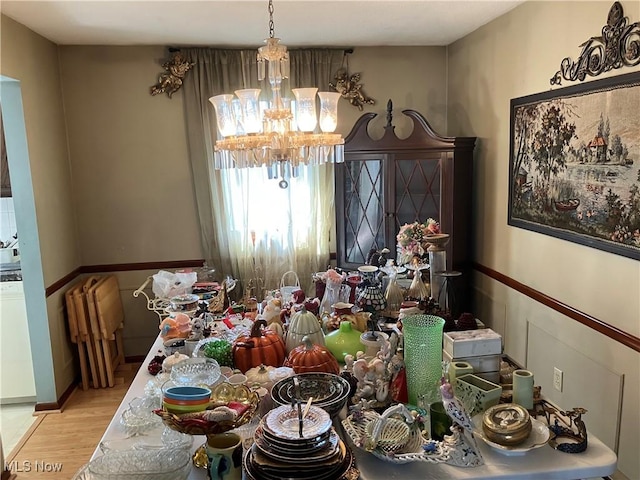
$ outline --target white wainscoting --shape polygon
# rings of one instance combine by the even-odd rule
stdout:
[[[611,370],[605,365],[599,363],[577,351],[533,323],[528,323],[528,341],[527,369],[535,373],[535,385],[541,385],[544,396],[556,405],[564,409],[583,406],[589,412],[582,417],[588,429],[617,453],[621,413],[622,392],[624,376]],[[554,366],[563,371],[563,386],[561,393],[553,388],[553,378]]]

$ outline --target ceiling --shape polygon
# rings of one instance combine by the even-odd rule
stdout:
[[[83,0],[0,0],[0,11],[6,15],[57,44],[66,45],[161,45],[176,46],[199,45],[226,47],[256,47],[268,36],[268,2],[264,0],[170,0],[166,1],[148,0],[128,1],[124,0],[91,1]],[[424,0],[364,0],[274,0],[275,36],[282,38],[283,43],[289,46],[331,46],[344,47],[369,46],[437,46],[448,45],[515,7],[524,1],[492,0],[450,0],[446,1]]]

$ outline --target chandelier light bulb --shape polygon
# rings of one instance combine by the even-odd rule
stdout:
[[[245,133],[248,134],[258,133],[262,131],[262,121],[260,112],[259,101],[260,89],[245,89],[234,91],[240,102],[241,120]]]
[[[237,131],[237,124],[233,110],[233,103],[234,96],[230,94],[222,94],[209,98],[210,103],[212,103],[216,112],[217,124],[218,130],[221,136],[226,137],[235,135]]]
[[[317,88],[298,88],[292,90],[296,98],[295,111],[296,109],[296,121],[299,131],[306,132],[313,132],[317,126],[316,103],[316,98]]]
[[[320,117],[319,122],[321,131],[325,133],[333,133],[337,127],[337,119],[338,101],[341,96],[339,92],[319,92],[318,95],[320,99]]]

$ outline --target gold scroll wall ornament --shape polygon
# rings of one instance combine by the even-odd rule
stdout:
[[[607,24],[602,27],[601,35],[592,37],[587,40],[580,46],[582,50],[578,59],[574,61],[567,57],[562,60],[560,68],[550,80],[551,85],[560,85],[563,79],[571,81],[584,81],[587,75],[596,76],[608,71],[626,66],[631,67],[640,64],[640,22],[629,23],[629,18],[624,16],[623,8],[620,2],[615,2],[610,9],[607,20]]]
[[[184,78],[187,73],[195,64],[187,61],[179,50],[172,51],[172,58],[161,65],[166,70],[159,75],[158,83],[150,88],[150,92],[152,96],[163,93],[166,93],[170,99],[173,94],[181,88]]]

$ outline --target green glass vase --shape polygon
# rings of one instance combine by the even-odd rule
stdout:
[[[403,318],[404,357],[407,379],[407,385],[409,404],[420,406],[439,400],[439,387],[442,374],[442,347],[443,329],[445,322],[443,318],[431,315],[414,315]]]
[[[350,354],[355,357],[358,351],[364,351],[364,347],[360,341],[361,332],[352,328],[351,322],[347,321],[341,321],[338,329],[330,333],[325,336],[325,345],[338,361],[344,363],[344,359],[345,355]]]

